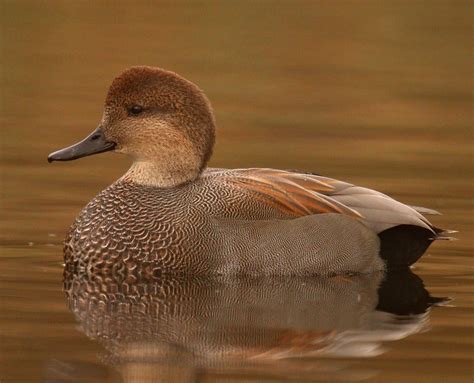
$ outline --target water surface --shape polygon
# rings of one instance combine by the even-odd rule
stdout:
[[[1,113],[0,348],[0,378],[2,382],[75,381],[95,382],[184,381],[218,382],[256,381],[471,382],[473,349],[472,222],[471,3],[438,1],[292,2],[233,3],[229,2],[163,2],[157,6],[142,2],[66,2],[4,1],[1,5]],[[176,71],[200,85],[214,104],[219,130],[212,166],[299,168],[381,190],[406,203],[430,207],[444,214],[433,218],[435,225],[459,230],[458,241],[435,243],[413,269],[414,273],[383,282],[381,275],[332,280],[236,280],[145,282],[126,293],[93,280],[63,281],[62,239],[75,216],[92,197],[126,170],[129,160],[109,153],[69,163],[47,165],[46,154],[81,139],[98,125],[105,92],[111,80],[121,69],[134,64],[156,65]],[[451,297],[451,302],[432,306],[441,297]]]

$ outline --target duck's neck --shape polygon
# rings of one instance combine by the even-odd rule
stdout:
[[[135,161],[130,168],[121,179],[122,181],[131,182],[142,185],[163,188],[168,188],[177,186],[194,180],[200,176],[201,169],[193,164],[189,164],[173,162],[162,163],[147,161],[143,161]]]

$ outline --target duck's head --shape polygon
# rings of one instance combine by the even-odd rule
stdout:
[[[82,141],[70,147],[54,152],[48,156],[48,161],[67,161],[111,150],[129,155],[135,162],[123,179],[133,182],[164,187],[175,186],[197,178],[202,171],[211,155],[214,142],[215,122],[210,104],[203,92],[195,85],[174,73],[153,67],[140,66],[127,69],[113,80],[106,98],[103,116],[98,128]]]

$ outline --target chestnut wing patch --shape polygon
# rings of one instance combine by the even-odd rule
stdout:
[[[429,230],[435,234],[441,230],[436,228],[421,214],[436,214],[436,211],[425,208],[408,206],[384,194],[374,190],[354,185],[346,182],[317,175],[284,170],[261,168],[227,170],[219,169],[206,170],[206,174],[221,177],[228,183],[235,187],[243,189],[253,198],[278,210],[287,215],[297,217],[308,215],[326,213],[337,213],[359,219],[367,226],[378,233],[398,225],[412,225],[421,227]]]
[[[286,214],[297,216],[301,216],[324,213],[338,213],[357,218],[362,218],[361,214],[345,205],[331,198],[330,194],[337,191],[338,187],[334,184],[335,180],[330,179],[309,174],[297,173],[281,170],[261,168],[255,168],[251,169],[238,169],[231,171],[225,172],[226,181],[249,192],[256,199],[277,209]]]

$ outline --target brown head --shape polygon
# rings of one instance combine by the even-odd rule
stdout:
[[[83,141],[68,148],[53,153],[47,158],[50,162],[56,160],[63,161],[111,150],[129,155],[134,160],[134,164],[124,177],[124,180],[163,187],[175,186],[197,178],[204,168],[211,155],[214,142],[215,122],[210,104],[203,92],[195,85],[174,73],[157,68],[144,66],[128,68],[113,80],[107,95],[102,120],[98,128]]]

